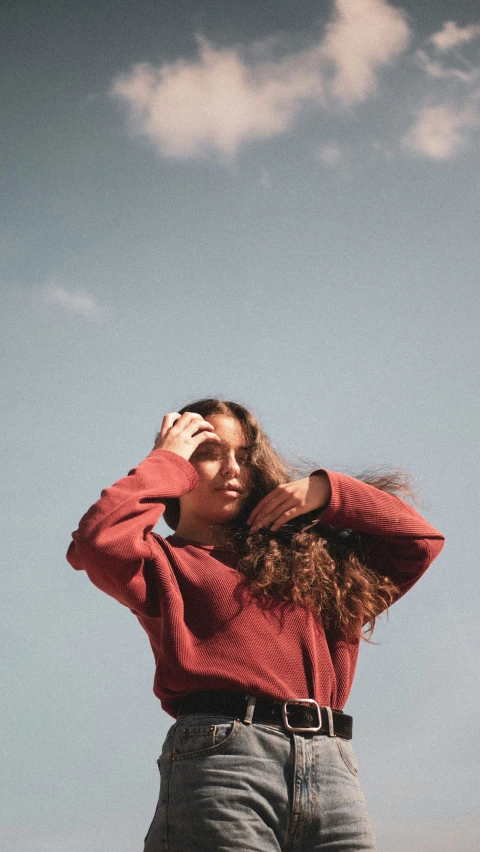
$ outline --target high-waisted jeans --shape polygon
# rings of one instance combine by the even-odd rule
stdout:
[[[193,715],[181,717],[169,731],[158,763],[161,777],[160,794],[156,812],[145,841],[144,852],[321,852],[375,852],[375,841],[365,802],[357,777],[357,763],[350,741],[319,734],[291,734],[278,727],[234,721],[221,716]]]

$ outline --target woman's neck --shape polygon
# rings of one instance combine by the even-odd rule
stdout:
[[[184,521],[180,520],[174,533],[180,537],[194,541],[200,544],[220,546],[229,543],[231,536],[229,528],[223,524],[207,523],[192,518]]]

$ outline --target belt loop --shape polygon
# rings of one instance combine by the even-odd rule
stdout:
[[[328,721],[329,736],[331,737],[335,737],[336,735],[334,729],[333,715],[331,707],[327,706],[325,709],[327,713]]]
[[[256,697],[247,695],[246,697],[247,701],[247,706],[244,719],[244,723],[248,725],[252,723],[255,707],[256,701]]]

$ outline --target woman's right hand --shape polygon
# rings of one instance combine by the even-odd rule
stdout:
[[[220,442],[220,438],[216,435],[213,425],[209,423],[198,413],[186,412],[181,415],[175,411],[165,415],[162,421],[162,425],[153,449],[161,449],[173,452],[188,460],[200,444],[206,440]]]

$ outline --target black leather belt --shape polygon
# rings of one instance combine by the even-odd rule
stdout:
[[[283,702],[230,693],[212,692],[193,693],[181,699],[176,717],[195,714],[204,714],[226,716],[238,719],[248,724],[253,722],[274,725],[282,725],[285,730],[294,733],[316,733],[348,739],[352,739],[352,717],[329,707],[319,706],[317,702],[311,699],[290,699]]]

